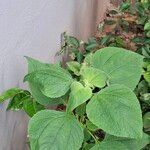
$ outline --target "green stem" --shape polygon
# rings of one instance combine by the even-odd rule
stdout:
[[[98,142],[95,136],[88,130],[87,130],[90,135],[91,135],[95,142],[95,143],[99,143]]]

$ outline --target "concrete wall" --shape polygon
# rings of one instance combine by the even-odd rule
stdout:
[[[25,55],[29,56],[49,62],[55,62],[55,55],[56,51],[60,49],[60,34],[65,31],[80,38],[86,40],[89,35],[94,34],[96,28],[96,24],[99,20],[103,18],[103,14],[108,4],[108,0],[42,0],[0,0],[0,92],[8,88],[17,86],[22,87],[26,87],[22,82],[23,76],[25,75],[27,67],[25,60],[23,57]],[[22,150],[26,149],[26,132],[28,119],[24,113],[12,112],[6,112],[5,109],[7,103],[0,105],[0,150]]]

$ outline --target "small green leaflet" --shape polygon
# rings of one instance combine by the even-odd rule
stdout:
[[[76,38],[72,36],[68,36],[67,41],[68,39],[67,43],[68,41],[69,46],[76,48],[79,48],[80,44],[80,43],[77,38]]]
[[[46,96],[52,98],[57,98],[62,96],[66,94],[69,89],[72,82],[73,81],[71,75],[68,74],[70,73],[66,73],[64,69],[52,66],[49,70],[42,70],[36,71],[31,73],[26,76],[25,75],[24,81],[32,82],[38,85],[42,93]]]
[[[93,62],[92,63],[93,59],[93,53],[90,53],[86,55],[84,61],[84,63],[88,66],[90,66]]]
[[[27,98],[31,96],[29,92],[27,91],[23,91],[22,89],[22,92],[15,95],[9,102],[8,107],[7,105],[7,110],[11,110],[9,109],[14,110],[19,110],[23,108],[23,101]]]
[[[83,130],[78,122],[74,116],[67,114],[64,112],[60,112],[52,110],[43,110],[39,112],[32,117],[29,123],[28,130],[30,141],[31,149],[34,150],[43,150],[47,149],[60,150],[79,150],[82,144],[84,137]]]
[[[31,117],[37,112],[41,110],[45,109],[44,106],[41,105],[35,101],[33,99],[31,96],[30,92],[26,91],[27,90],[22,90],[22,91],[14,96],[9,102],[8,107],[7,105],[7,110],[22,110],[22,109]]]
[[[90,121],[98,127],[102,129],[107,133],[116,136],[121,137],[136,138],[140,138],[142,135],[142,130],[143,126],[142,119],[142,115],[139,102],[135,95],[130,89],[123,85],[116,85],[114,84],[102,90],[92,98],[90,102],[88,103],[86,111],[88,117]]]
[[[8,90],[7,91],[2,93],[0,96],[0,102],[2,102],[8,99],[13,97],[17,94],[21,92],[22,92],[22,90],[18,88],[12,88]]]
[[[150,138],[147,134],[143,133],[143,135],[141,139],[136,139],[120,138],[109,135],[106,135],[105,139],[103,139],[105,140],[95,146],[91,149],[89,150],[140,150],[148,144],[149,144],[150,140]]]
[[[144,75],[144,79],[148,82],[150,82],[150,71],[146,71],[148,72],[144,72],[143,77]]]
[[[147,112],[143,117],[144,129],[145,127],[146,131],[150,131],[150,112]]]
[[[69,61],[71,62],[67,62],[68,69],[74,73],[75,75],[79,76],[80,75],[79,71],[80,73],[81,64],[77,63],[79,62],[73,61]]]
[[[144,30],[150,30],[150,21],[146,23],[144,27]]]
[[[68,104],[67,110],[70,111],[74,110],[74,109],[85,102],[89,99],[90,99],[92,95],[92,91],[91,88],[87,87],[84,87],[81,83],[75,81],[75,82],[72,83],[71,87],[71,91]]]
[[[143,57],[142,56],[138,54],[121,48],[112,47],[108,47],[97,51],[93,54],[92,60],[92,64],[91,66],[101,70],[108,74],[109,78],[109,83],[112,84],[123,84],[132,89],[133,90],[139,82],[142,72]]]
[[[81,70],[81,75],[85,84],[90,85],[97,87],[102,88],[106,85],[107,77],[106,73],[98,69],[91,67],[82,67]]]

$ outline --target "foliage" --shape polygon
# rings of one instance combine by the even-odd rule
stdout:
[[[94,150],[99,149],[103,150],[112,149],[124,149],[129,150],[134,147],[135,150],[138,150],[144,147],[149,141],[149,136],[143,132],[142,114],[139,102],[134,92],[134,90],[140,79],[142,72],[143,57],[138,54],[120,48],[111,47],[103,48],[90,55],[87,55],[85,59],[80,63],[76,61],[71,61],[67,63],[67,68],[63,69],[59,64],[46,64],[31,58],[27,57],[28,65],[28,73],[23,80],[29,83],[31,93],[27,91],[15,88],[7,91],[0,96],[2,102],[7,99],[13,97],[8,106],[9,110],[15,108],[24,109],[31,118],[29,123],[28,130],[31,150],[57,149],[64,150],[80,150],[78,149],[87,150]],[[64,106],[62,111],[48,110],[43,107],[46,105],[55,105],[57,104],[63,104]],[[145,122],[148,122],[146,117]]]
[[[130,0],[126,0],[120,5],[119,9],[115,7],[107,12],[106,17],[103,22],[100,23],[98,27],[99,31],[99,32],[96,36],[89,39],[88,42],[85,43],[77,41],[82,44],[78,47],[78,52],[82,54],[82,60],[79,62],[83,62],[85,58],[89,64],[92,56],[91,52],[92,53],[103,47],[112,46],[128,49],[136,52],[144,56],[144,60],[143,71],[141,79],[138,85],[135,90],[134,90],[140,102],[142,110],[143,119],[144,127],[144,131],[149,134],[150,134],[150,119],[149,115],[150,111],[150,1],[148,0],[135,0],[133,4],[131,6],[131,2]],[[70,56],[75,56],[71,58],[77,61],[78,61],[77,55],[74,55],[74,51],[72,51],[69,48]],[[150,146],[146,148],[144,149],[149,149],[150,147]],[[128,75],[130,75],[129,72]],[[120,76],[122,75],[121,73]],[[130,81],[132,80],[127,80]]]
[[[150,0],[143,0],[141,1],[136,1],[135,5],[131,6],[130,1],[124,1],[121,5],[119,9],[115,8],[107,12],[107,16],[104,21],[99,26],[100,35],[90,38],[86,43],[64,33],[62,35],[62,44],[61,49],[58,55],[62,54],[70,57],[72,60],[66,63],[66,68],[64,69],[61,64],[47,64],[31,58],[26,57],[28,64],[28,73],[23,80],[29,83],[30,91],[16,88],[9,89],[0,96],[0,102],[10,99],[7,110],[15,110],[22,109],[31,117],[28,128],[31,150],[42,150],[46,149],[61,150],[114,150],[139,150],[143,148],[146,150],[150,148],[145,145],[150,144],[150,138],[148,134],[150,134],[150,51]],[[57,105],[63,106],[61,110],[48,110],[46,106],[52,106]],[[129,49],[137,52],[143,55],[144,57],[138,54],[124,49]]]

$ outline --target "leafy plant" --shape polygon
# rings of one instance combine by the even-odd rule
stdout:
[[[36,108],[32,113],[28,128],[31,150],[42,150],[46,149],[61,150],[90,150],[108,150],[106,149],[112,150],[116,149],[130,150],[132,149],[139,150],[149,143],[149,136],[143,132],[142,114],[139,102],[133,91],[138,83],[140,79],[142,72],[143,57],[140,55],[120,48],[108,47],[99,50],[91,54],[86,56],[82,63],[78,63],[77,61],[71,61],[67,63],[67,68],[63,69],[60,65],[42,63],[36,60],[27,57],[28,63],[28,73],[23,80],[29,83],[31,94],[27,91],[15,88],[7,91],[0,96],[1,103],[6,99],[13,97],[13,98],[10,102],[10,106],[19,108],[23,108],[27,112],[31,111],[29,107],[26,107],[27,102],[31,107]],[[62,111],[50,110],[41,110],[47,105],[54,105],[56,104],[63,104],[64,106]],[[23,92],[23,96],[21,95],[20,101],[14,99],[19,94]],[[26,95],[28,100],[26,101]]]

